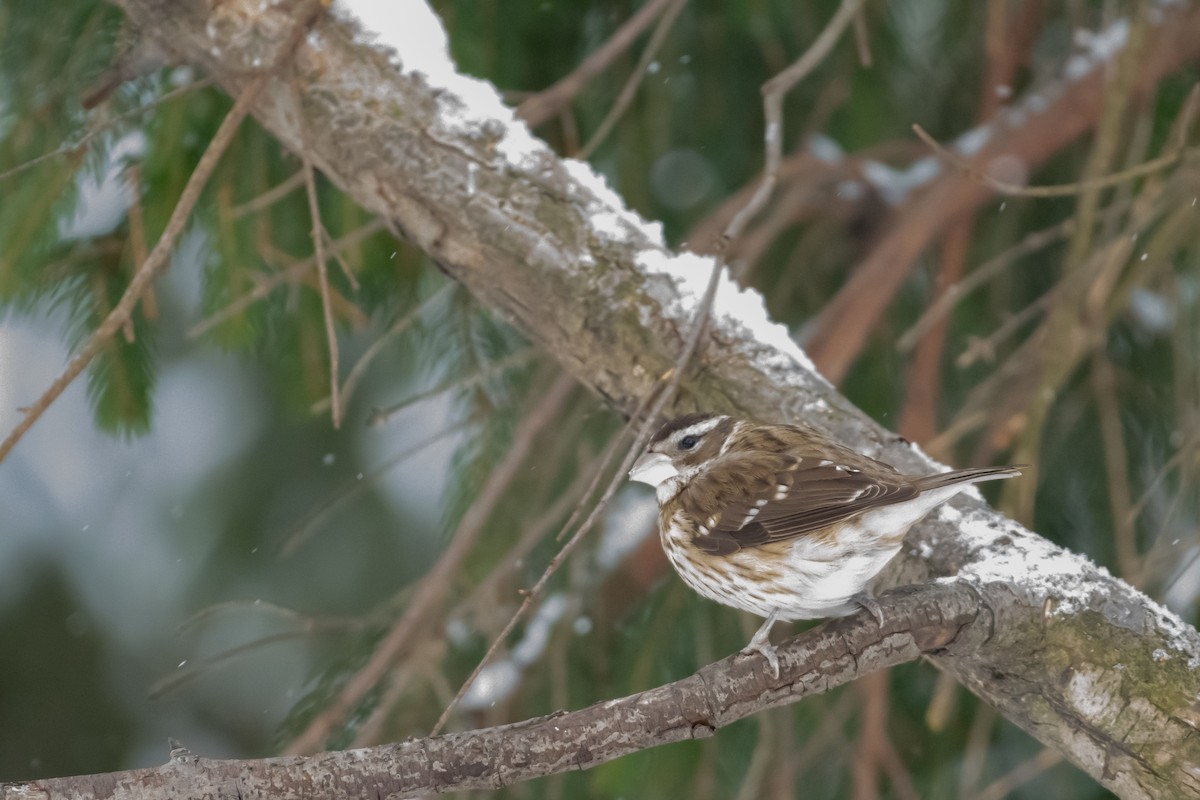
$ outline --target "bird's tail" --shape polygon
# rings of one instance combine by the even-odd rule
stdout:
[[[962,469],[933,475],[917,479],[914,484],[922,492],[959,484],[967,484],[993,480],[1005,479],[1021,475],[1023,469],[1027,469],[1030,465],[1012,465],[1014,466]]]

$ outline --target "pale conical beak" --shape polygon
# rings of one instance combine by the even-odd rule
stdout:
[[[678,471],[666,454],[647,452],[636,461],[629,473],[629,478],[656,487],[665,481],[678,475]]]

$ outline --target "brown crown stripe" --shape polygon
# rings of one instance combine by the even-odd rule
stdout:
[[[670,437],[673,433],[717,416],[713,413],[703,412],[697,412],[677,417],[665,423],[652,438],[651,445],[665,440]]]

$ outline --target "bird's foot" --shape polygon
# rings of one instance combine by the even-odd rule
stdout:
[[[881,608],[876,600],[864,591],[857,594],[850,598],[852,602],[869,612],[881,627],[883,624],[883,616]]]
[[[768,642],[756,642],[752,640],[749,644],[740,651],[744,655],[752,655],[757,654],[762,656],[767,662],[769,671],[773,678],[778,679],[780,674],[779,662],[776,647]]]
[[[764,621],[747,645],[740,652],[746,655],[759,654],[767,661],[769,670],[773,678],[779,679],[780,671],[777,650],[769,641],[769,633],[778,616],[778,610],[774,610]]]

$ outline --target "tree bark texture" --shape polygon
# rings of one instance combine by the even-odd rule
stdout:
[[[879,598],[886,619],[882,627],[866,614],[828,622],[779,645],[780,678],[770,678],[763,658],[735,655],[706,666],[688,678],[622,698],[601,702],[585,709],[489,728],[363,749],[248,761],[206,759],[177,753],[162,767],[4,786],[3,800],[22,798],[240,798],[407,798],[421,793],[497,788],[531,778],[589,767],[657,745],[714,735],[715,730],[754,713],[824,692],[876,670],[910,661],[927,652],[968,652],[990,635],[990,620],[973,589],[961,582],[901,589]]]
[[[801,683],[770,687],[751,659],[725,659],[684,681],[561,716],[363,751],[251,762],[174,763],[157,771],[130,773],[78,796],[166,795],[166,778],[202,772],[213,795],[246,796],[356,795],[448,787],[447,770],[470,776],[453,787],[494,786],[563,769],[579,768],[652,744],[705,734],[734,718],[928,650],[937,664],[1020,726],[1126,799],[1200,796],[1200,634],[1173,614],[1083,557],[1064,551],[989,508],[975,495],[961,497],[918,524],[885,578],[889,585],[955,579],[957,588],[935,587],[951,619],[970,586],[969,645],[918,646],[910,633],[867,642],[860,618],[823,625],[818,646],[852,648],[828,655],[833,671],[818,671],[820,686]],[[502,114],[467,127],[453,122],[466,103],[370,45],[352,21],[326,15],[296,51],[294,73],[301,105],[294,105],[290,73],[281,73],[262,94],[253,115],[287,147],[306,154],[343,190],[421,248],[444,270],[617,407],[630,412],[679,354],[710,262],[695,256],[670,254],[646,225],[584,175],[585,166],[560,159],[547,148],[516,160],[502,156],[514,119]],[[775,329],[745,322],[761,312],[760,300],[726,285],[718,296],[707,340],[682,382],[686,401],[769,421],[805,421],[874,456],[911,471],[929,470],[931,461],[850,406]],[[294,11],[244,0],[213,3],[120,0],[121,7],[181,62],[201,67],[234,94],[288,37]],[[1152,33],[1153,68],[1165,74],[1200,51],[1200,9],[1164,4]],[[546,733],[572,724],[562,741]],[[784,663],[796,667],[801,643]],[[400,790],[406,775],[426,775]],[[4,797],[28,796],[9,785]]]

